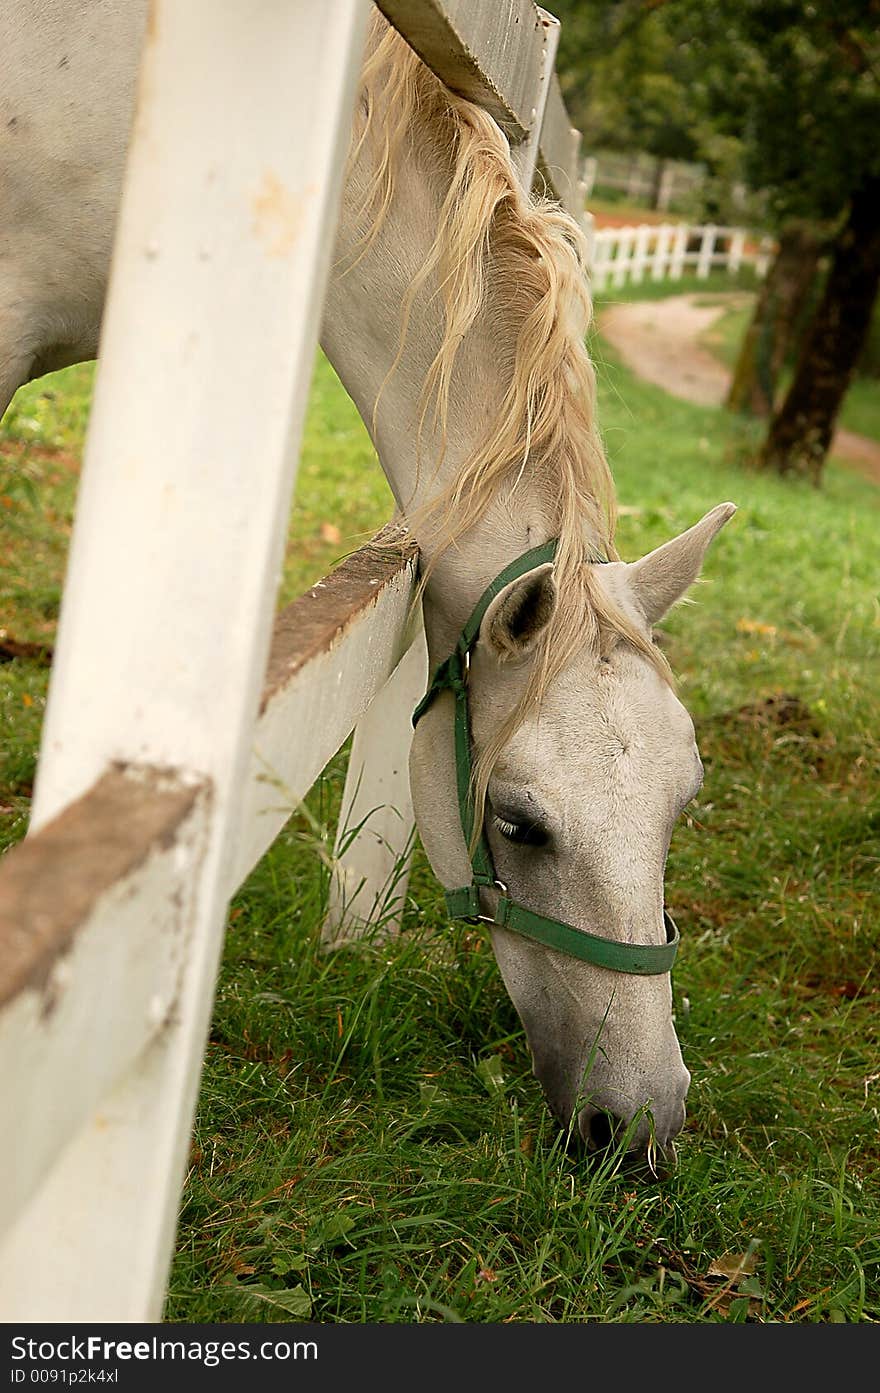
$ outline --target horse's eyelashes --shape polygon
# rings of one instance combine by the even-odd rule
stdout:
[[[548,840],[548,835],[546,831],[540,824],[533,822],[518,822],[507,819],[496,813],[493,817],[493,824],[504,838],[514,843],[535,846],[544,846]]]

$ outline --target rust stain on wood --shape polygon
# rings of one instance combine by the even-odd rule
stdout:
[[[294,193],[271,171],[266,171],[259,192],[252,198],[253,230],[269,255],[275,257],[285,257],[292,251],[298,238],[306,205],[314,196],[317,190],[315,185],[311,185],[299,193]]]
[[[330,575],[285,608],[276,619],[260,710],[264,711],[275,694],[310,660],[333,647],[358,615],[375,603],[385,587],[417,561],[418,549],[414,542],[402,540],[391,545],[368,544],[344,560]],[[377,540],[389,535],[387,531],[379,534]]]
[[[77,932],[102,896],[156,852],[173,847],[198,799],[206,793],[206,785],[184,786],[170,772],[139,766],[112,768],[97,784],[39,831],[10,850],[0,862],[0,1007],[25,989],[46,989],[53,969],[73,943]]]

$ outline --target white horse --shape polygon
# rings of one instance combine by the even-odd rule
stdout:
[[[595,422],[593,370],[584,343],[590,312],[582,233],[558,206],[521,192],[502,130],[479,107],[450,93],[377,15],[368,42],[322,336],[323,347],[361,413],[421,555],[425,625],[432,668],[441,668],[474,617],[457,696],[440,681],[415,728],[410,767],[416,818],[423,845],[439,881],[488,922],[503,980],[524,1025],[537,1074],[554,1114],[595,1149],[624,1132],[631,1152],[664,1150],[682,1127],[689,1080],[673,1026],[663,882],[672,826],[703,778],[691,720],[677,698],[651,628],[697,579],[706,549],[735,506],[721,503],[688,531],[629,565],[614,550],[614,495]],[[0,412],[22,382],[96,354],[145,18],[145,0],[6,0],[0,20]],[[600,941],[598,958],[556,946],[555,930]],[[465,709],[466,771],[456,759],[455,711]],[[654,954],[654,967],[627,967],[634,946]],[[513,563],[517,574],[478,604],[488,586]]]

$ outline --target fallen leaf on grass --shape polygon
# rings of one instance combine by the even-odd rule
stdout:
[[[275,1290],[259,1284],[242,1285],[239,1289],[244,1295],[284,1311],[290,1315],[303,1319],[311,1314],[311,1297],[300,1283],[295,1288]]]
[[[710,1298],[709,1305],[723,1315],[729,1314],[738,1306],[744,1305],[748,1316],[758,1316],[762,1308],[763,1293],[758,1278],[754,1275],[757,1264],[757,1257],[754,1251],[750,1250],[744,1253],[725,1253],[710,1263],[706,1277],[721,1279],[716,1294]]]
[[[757,1253],[751,1248],[744,1254],[725,1253],[710,1263],[705,1275],[700,1274],[682,1253],[677,1253],[658,1244],[665,1264],[674,1271],[681,1275],[691,1291],[703,1298],[711,1309],[727,1317],[736,1306],[745,1307],[747,1316],[757,1318],[761,1316],[763,1297],[758,1277],[753,1274],[757,1264]],[[694,1239],[688,1239],[686,1245],[691,1246]]]
[[[711,1262],[707,1270],[707,1276],[721,1277],[731,1281],[737,1280],[742,1276],[753,1274],[756,1268],[757,1260],[755,1253],[737,1254],[728,1252]]]

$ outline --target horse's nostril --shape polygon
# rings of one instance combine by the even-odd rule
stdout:
[[[607,1112],[601,1111],[596,1113],[590,1118],[588,1142],[591,1149],[600,1150],[605,1150],[613,1144],[617,1127],[617,1119]]]

